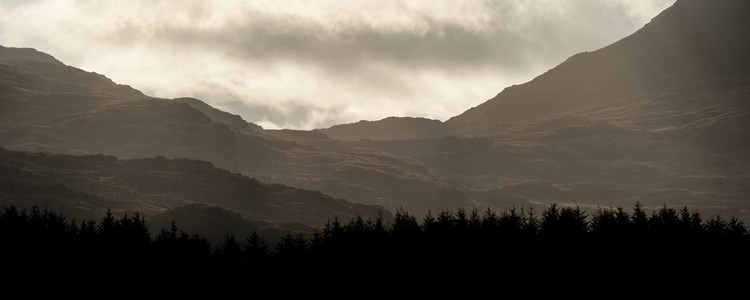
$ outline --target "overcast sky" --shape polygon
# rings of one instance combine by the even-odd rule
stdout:
[[[118,83],[130,85],[148,95],[162,98],[194,97],[267,128],[313,129],[362,120],[377,120],[390,116],[411,116],[445,120],[491,98],[507,86],[527,82],[578,52],[596,50],[624,37],[640,28],[676,0],[421,0],[405,1],[371,0],[330,1],[326,0],[296,1],[274,0],[251,1],[161,0],[48,0],[0,0],[0,45],[8,47],[31,47],[50,54],[68,65],[103,74]]]

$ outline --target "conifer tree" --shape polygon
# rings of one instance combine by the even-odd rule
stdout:
[[[266,264],[270,257],[269,252],[268,246],[264,239],[254,230],[253,230],[250,236],[246,240],[246,245],[244,249],[244,256],[247,261],[252,265],[257,266]]]
[[[274,258],[279,262],[283,264],[296,263],[300,262],[305,256],[307,249],[307,243],[303,233],[294,234],[292,233],[287,233],[279,242],[276,246]]]
[[[220,247],[221,248],[217,250],[217,254],[225,265],[230,267],[237,268],[243,261],[243,252],[241,246],[233,235],[227,233],[224,238]]]
[[[527,214],[520,214],[524,216],[522,224],[522,230],[521,228],[522,234],[526,237],[535,237],[538,233],[541,227],[540,222],[537,218],[533,208],[530,208]]]

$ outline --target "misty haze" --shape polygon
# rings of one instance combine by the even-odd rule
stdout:
[[[59,284],[74,279],[55,277],[53,270],[85,270],[94,273],[130,266],[146,272],[140,280],[154,284],[164,278],[196,283],[207,289],[226,284],[321,284],[334,276],[341,284],[402,283],[418,278],[460,284],[485,280],[508,286],[547,282],[575,284],[583,276],[591,285],[608,286],[634,276],[608,264],[661,266],[659,271],[637,273],[638,279],[655,282],[666,277],[703,286],[746,280],[750,257],[750,88],[750,0],[611,1],[400,1],[327,3],[290,2],[184,3],[133,1],[116,5],[107,1],[73,3],[56,1],[0,1],[0,204],[0,254],[10,270]],[[93,280],[105,287],[135,280],[123,273]]]

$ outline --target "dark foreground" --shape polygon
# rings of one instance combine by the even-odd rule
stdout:
[[[475,288],[516,289],[520,287],[582,287],[590,288],[641,286],[721,287],[725,290],[743,287],[748,278],[750,235],[746,226],[735,218],[716,217],[705,219],[685,208],[680,210],[664,207],[657,211],[646,212],[637,203],[633,209],[604,209],[588,214],[578,208],[551,206],[540,214],[532,211],[446,211],[420,219],[400,210],[392,220],[356,218],[345,224],[335,220],[316,233],[290,233],[276,245],[269,245],[257,234],[241,239],[228,235],[222,245],[210,245],[203,237],[182,232],[176,227],[156,233],[149,232],[145,219],[138,215],[117,217],[108,214],[99,221],[76,221],[47,210],[6,207],[0,212],[0,240],[6,284],[57,284],[71,288],[79,284],[123,290],[144,287],[204,289],[260,289],[274,287],[288,287],[276,290],[279,295],[325,287],[355,286],[375,289],[422,286],[432,292],[443,288]]]

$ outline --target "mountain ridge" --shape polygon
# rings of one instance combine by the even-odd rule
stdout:
[[[449,126],[460,127],[464,124],[491,124],[495,122],[515,122],[522,118],[539,118],[569,111],[581,105],[578,100],[597,96],[599,101],[606,101],[609,95],[621,93],[639,93],[650,88],[662,88],[666,85],[679,85],[697,81],[717,74],[722,77],[731,76],[746,76],[750,58],[747,53],[750,32],[746,16],[750,14],[747,2],[734,0],[710,1],[680,0],[653,19],[636,32],[596,51],[579,53],[569,58],[556,67],[526,83],[506,88],[495,97],[446,121]]]

